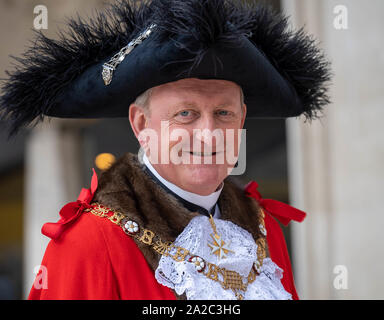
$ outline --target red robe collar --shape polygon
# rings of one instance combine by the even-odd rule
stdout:
[[[89,208],[95,192],[98,186],[97,174],[93,168],[93,174],[90,189],[83,188],[76,202],[67,203],[60,211],[60,218],[58,222],[54,223],[47,223],[43,225],[42,230],[43,234],[52,239],[57,239],[72,222],[81,214],[84,209]],[[306,213],[298,209],[279,201],[272,199],[264,199],[257,189],[258,187],[258,182],[252,181],[245,186],[245,193],[250,196],[256,199],[260,205],[270,214],[277,219],[284,225],[288,225],[291,220],[302,222],[306,216]]]

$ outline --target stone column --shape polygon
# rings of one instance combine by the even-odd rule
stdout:
[[[283,11],[291,16],[295,26],[302,26],[321,41],[321,46],[332,62],[334,77],[330,93],[333,102],[326,110],[324,118],[310,124],[294,119],[287,121],[290,193],[291,203],[307,212],[309,217],[301,224],[294,224],[292,230],[294,272],[299,294],[302,298],[313,299],[383,299],[384,279],[381,275],[384,265],[384,256],[382,245],[384,238],[382,227],[384,223],[381,200],[384,188],[384,132],[382,128],[384,87],[384,44],[381,40],[384,23],[380,15],[384,10],[384,2],[377,0],[366,2],[355,0],[342,1],[326,0],[282,0]],[[347,19],[346,29],[340,28],[340,15]]]
[[[44,223],[50,221],[54,222],[58,220],[61,207],[68,202],[76,200],[78,194],[82,186],[80,162],[81,156],[80,141],[75,127],[64,127],[62,122],[52,121],[50,125],[46,124],[35,129],[27,142],[25,167],[24,240],[24,264],[23,280],[24,298],[28,295],[34,279],[33,268],[40,264],[45,249],[49,240],[41,234],[41,228]],[[31,1],[3,1],[0,5],[2,12],[0,22],[0,34],[4,33],[5,45],[0,47],[0,64],[6,69],[12,70],[9,65],[10,61],[8,54],[19,56],[34,38],[32,30],[35,17],[34,8],[39,5],[46,6],[48,17],[48,29],[42,32],[49,37],[57,37],[57,32],[65,27],[65,17],[74,17],[78,14],[85,17],[94,15],[94,9],[100,9],[112,0],[103,1],[99,0],[78,1],[74,0],[61,1],[47,0],[43,3],[35,0]]]
[[[79,144],[79,138],[75,130],[63,130],[59,123],[54,121],[49,125],[43,125],[33,130],[27,142],[26,153],[25,199],[24,212],[24,293],[26,298],[35,278],[34,267],[40,265],[49,239],[40,233],[42,225],[47,222],[56,222],[59,218],[59,210],[67,203],[76,200],[81,188],[81,178]]]

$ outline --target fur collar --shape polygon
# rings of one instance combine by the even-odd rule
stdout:
[[[182,232],[192,218],[200,213],[188,211],[173,195],[168,193],[143,171],[143,165],[139,161],[136,154],[127,153],[120,158],[106,171],[100,175],[98,186],[93,201],[123,213],[135,220],[143,227],[151,230],[165,241],[174,241],[178,235]],[[221,214],[220,219],[228,220],[249,231],[253,236],[255,240],[260,237],[259,225],[260,217],[259,205],[256,200],[245,195],[243,189],[230,176],[224,180],[224,186],[218,201]],[[154,250],[139,241],[135,241],[152,269],[156,270],[160,257]]]

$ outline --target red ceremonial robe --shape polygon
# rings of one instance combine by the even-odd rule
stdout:
[[[144,256],[134,241],[123,232],[122,228],[108,220],[96,216],[83,210],[89,207],[97,187],[97,177],[94,171],[90,189],[83,189],[77,201],[65,205],[60,212],[60,220],[56,223],[45,223],[41,232],[51,238],[42,261],[40,271],[36,278],[29,295],[28,299],[34,300],[41,299],[65,299],[76,300],[80,299],[105,300],[119,299],[136,300],[168,300],[176,298],[172,290],[158,283]],[[249,196],[255,198],[266,213],[265,222],[267,233],[267,240],[271,258],[278,266],[284,270],[282,281],[284,288],[292,295],[293,299],[298,299],[296,291],[289,257],[283,233],[276,219],[286,225],[292,220],[301,221],[305,218],[305,213],[281,202],[269,199],[263,199],[257,190],[257,182],[250,182],[245,189],[245,193]]]

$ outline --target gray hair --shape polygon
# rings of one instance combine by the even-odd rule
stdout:
[[[152,91],[152,88],[150,88],[148,89],[137,97],[134,103],[135,104],[143,108],[145,112],[149,114],[150,111],[149,106],[150,99]]]
[[[145,112],[149,115],[150,115],[150,109],[149,107],[150,99],[152,91],[153,88],[150,88],[148,89],[137,97],[134,103],[135,104],[143,108]],[[242,89],[239,85],[240,91],[241,106],[243,107],[245,103],[244,100],[244,94]]]

